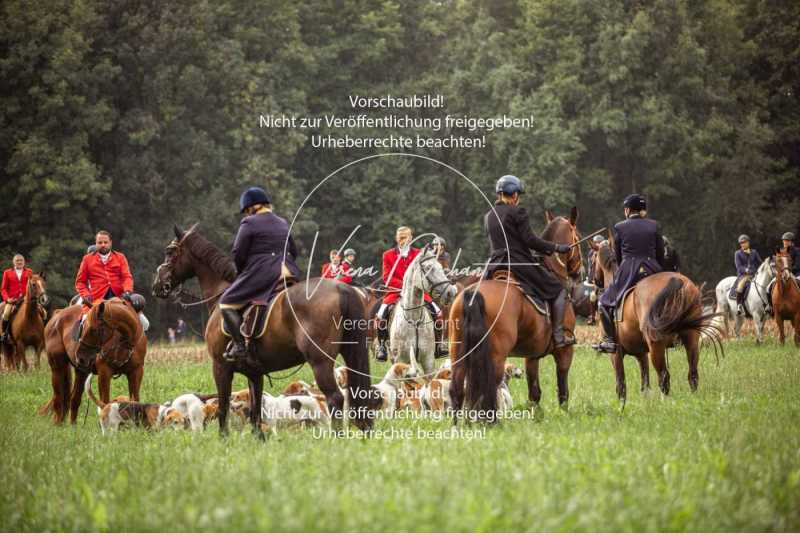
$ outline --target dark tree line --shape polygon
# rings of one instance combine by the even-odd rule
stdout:
[[[0,258],[22,251],[34,267],[47,269],[50,291],[63,302],[70,296],[79,259],[98,228],[111,230],[116,247],[128,255],[140,291],[146,294],[175,222],[185,227],[200,220],[202,232],[227,249],[238,224],[237,201],[241,189],[254,183],[269,189],[278,212],[290,218],[304,204],[293,230],[306,262],[319,231],[311,272],[358,225],[363,225],[349,244],[359,250],[361,265],[377,265],[398,224],[442,234],[454,250],[462,247],[462,264],[482,260],[487,252],[480,219],[488,206],[475,189],[455,174],[425,159],[378,157],[340,172],[306,200],[306,195],[330,172],[372,151],[311,149],[308,131],[258,129],[259,114],[350,115],[349,94],[444,94],[445,110],[418,110],[417,115],[535,116],[534,129],[488,132],[486,149],[417,151],[459,169],[490,196],[494,180],[505,172],[520,175],[530,189],[524,203],[537,216],[578,205],[584,232],[610,224],[620,217],[620,199],[634,190],[649,195],[652,214],[677,246],[689,276],[712,283],[731,272],[736,235],[748,232],[761,252],[770,252],[783,231],[800,229],[800,36],[798,3],[749,0],[685,1],[547,0],[371,2],[367,0],[202,2],[5,1],[0,16]],[[174,320],[175,308],[150,303],[152,318]],[[361,136],[387,132],[327,131],[324,126],[314,133]]]

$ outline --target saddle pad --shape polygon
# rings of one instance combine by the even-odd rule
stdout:
[[[282,297],[285,291],[280,291],[276,297],[266,304],[254,302],[247,305],[244,310],[242,323],[240,330],[243,337],[248,340],[261,337],[265,334],[273,308],[278,299]],[[224,321],[221,321],[221,329],[223,334],[227,337],[231,337],[230,333],[225,329]]]
[[[495,281],[506,282],[518,289],[540,314],[546,317],[549,317],[549,309],[547,305],[544,301],[534,297],[524,291],[520,284],[516,280],[511,272],[507,270],[499,270],[494,272],[491,279]]]
[[[628,297],[632,291],[636,288],[635,284],[634,286],[627,289],[621,298],[620,303],[615,310],[615,322],[623,322],[623,313],[625,302]]]

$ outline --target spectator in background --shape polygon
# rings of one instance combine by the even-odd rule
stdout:
[[[187,324],[180,318],[179,318],[175,329],[175,333],[177,338],[180,342],[184,342],[186,340],[187,328]]]

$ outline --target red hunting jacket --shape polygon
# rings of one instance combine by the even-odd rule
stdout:
[[[89,294],[95,302],[103,299],[110,288],[115,296],[121,296],[124,291],[133,291],[133,278],[130,272],[126,257],[120,252],[112,251],[107,263],[103,264],[99,253],[88,254],[83,257],[75,282],[75,287],[78,293],[84,298]]]
[[[7,301],[12,299],[24,297],[27,287],[28,280],[33,273],[30,268],[24,268],[20,279],[18,279],[14,268],[10,268],[3,271],[1,294],[2,292],[2,300]]]
[[[402,289],[404,276],[406,271],[415,258],[421,251],[417,248],[411,248],[406,257],[402,257],[398,248],[396,247],[384,252],[382,262],[383,263],[382,270],[384,285],[399,290],[387,293],[384,297],[383,301],[387,304],[395,304],[400,298],[400,293],[399,289]],[[427,293],[424,295],[425,301],[431,301],[430,297]]]
[[[321,271],[322,277],[326,279],[334,279],[349,284],[352,282],[352,276],[348,275],[349,271],[351,270],[351,266],[346,262],[342,262],[337,266],[329,262],[324,264]]]

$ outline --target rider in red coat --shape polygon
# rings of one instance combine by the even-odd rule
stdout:
[[[392,308],[400,298],[404,275],[416,256],[420,253],[419,249],[411,246],[413,235],[410,228],[404,226],[397,229],[396,238],[397,246],[384,252],[382,260],[382,273],[384,285],[388,290],[376,315],[378,320],[377,327],[379,346],[377,358],[380,362],[388,359],[387,343],[389,335],[387,320],[391,313]],[[423,296],[434,319],[440,314],[440,310],[427,293]],[[437,354],[442,346],[437,342]]]
[[[341,259],[338,250],[334,249],[330,250],[329,254],[330,262],[323,264],[321,271],[321,277],[327,279],[337,279],[339,274],[340,264]]]
[[[0,343],[6,341],[9,321],[14,310],[20,301],[24,298],[27,287],[28,280],[33,273],[31,269],[25,266],[25,258],[20,254],[16,254],[13,259],[13,268],[6,269],[3,273],[1,286],[2,300],[5,304],[3,307],[2,320],[0,323]]]

